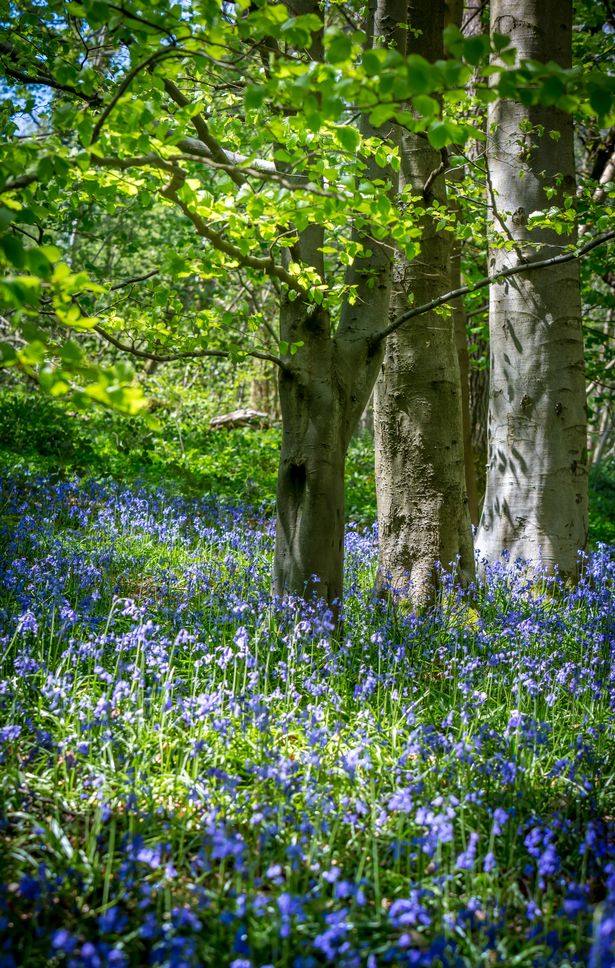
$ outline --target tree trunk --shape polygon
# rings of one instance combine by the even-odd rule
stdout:
[[[489,368],[478,363],[484,358],[488,359],[488,342],[480,336],[475,339],[478,346],[476,354],[470,364],[470,420],[471,440],[476,480],[478,508],[481,512],[486,487],[487,450],[487,430],[489,403]]]
[[[471,342],[478,344],[478,349],[468,357],[469,375],[469,428],[474,482],[473,484],[476,494],[474,505],[472,494],[472,485],[468,483],[468,494],[473,524],[478,525],[486,484],[487,444],[487,430],[489,379],[488,368],[478,364],[488,353],[487,341],[475,335]],[[488,0],[464,0],[464,8],[461,25],[462,32],[466,38],[482,34],[489,29],[483,25],[483,14],[488,5]],[[478,102],[473,111],[472,123],[482,129],[486,135],[486,119],[483,106]],[[479,141],[471,141],[467,147],[468,158],[474,162],[478,162],[483,151],[483,144]],[[476,73],[468,84],[468,94],[475,96]],[[487,258],[486,253],[479,260],[485,263],[480,270],[480,275],[487,275]],[[464,447],[466,429],[464,422]],[[463,371],[461,360],[460,367]]]
[[[385,327],[391,291],[390,239],[378,241],[370,237],[369,226],[364,234],[354,229],[352,239],[364,243],[370,254],[359,254],[346,273],[346,285],[356,293],[356,302],[343,301],[335,334],[327,313],[299,299],[282,301],[280,316],[280,335],[283,342],[303,344],[288,361],[278,383],[283,425],[282,449],[278,475],[276,541],[274,564],[274,592],[278,595],[294,594],[309,598],[313,593],[328,601],[336,619],[343,591],[344,520],[344,476],[346,455],[351,436],[370,397],[382,357],[381,345],[372,346],[370,337]],[[367,45],[388,45],[405,50],[407,0],[370,0],[368,10]],[[288,257],[311,266],[324,276],[322,227],[312,225],[303,232]],[[365,157],[365,178],[387,179],[394,185],[392,170],[379,167],[371,154]],[[391,123],[376,130],[363,116],[360,127],[364,137],[395,138]]]
[[[275,555],[275,591],[277,595],[294,594],[308,598],[313,592],[330,603],[341,602],[343,590],[344,518],[344,476],[346,449],[343,442],[347,435],[347,418],[343,392],[333,379],[332,340],[326,340],[323,345],[324,357],[315,360],[316,372],[310,367],[304,371],[305,378],[281,377],[280,384],[283,430],[277,492],[278,520]]]
[[[292,371],[280,375],[279,390],[283,428],[277,491],[277,520],[274,568],[274,592],[280,596],[291,594],[308,598],[313,594],[327,600],[336,617],[343,593],[344,527],[344,478],[346,457],[350,439],[369,398],[381,356],[380,352],[371,355],[365,342],[356,345],[329,335],[329,321],[327,313],[310,311],[298,300],[282,306],[282,331],[289,340],[309,328],[310,336],[292,360]]]
[[[472,444],[472,420],[470,406],[470,359],[468,345],[466,310],[463,299],[457,299],[451,305],[460,380],[462,426],[465,480],[469,514],[473,526],[477,526],[479,519],[478,497],[474,451]],[[462,282],[461,263],[462,255],[461,242],[454,237],[450,259],[450,289],[460,288]],[[451,199],[449,206],[459,221],[459,206],[456,200]]]
[[[489,412],[489,452],[486,494],[477,542],[482,555],[495,562],[505,550],[517,558],[575,577],[579,552],[587,541],[587,484],[585,392],[578,264],[574,262],[515,276],[493,286],[490,293],[491,378]],[[563,203],[564,196],[575,197],[572,118],[550,107],[530,108],[502,99],[489,107],[489,163],[491,186],[492,222],[489,267],[491,273],[536,253],[537,243],[542,257],[556,254],[573,239],[547,230],[528,230],[527,219],[532,212]],[[491,29],[509,35],[520,59],[554,60],[565,68],[571,63],[572,0],[516,0],[513,15],[507,0],[491,0]],[[547,196],[545,189],[557,189],[556,197]]]
[[[376,476],[379,536],[379,589],[408,590],[415,601],[432,600],[437,590],[441,571],[459,559],[461,580],[468,580],[473,574],[472,536],[465,482],[460,376],[452,314],[429,313],[416,318],[388,337],[382,370],[375,391]],[[420,255],[411,262],[402,253],[396,258],[390,314],[395,316],[407,309],[411,295],[417,305],[450,288],[451,241],[449,233],[436,231],[435,222],[425,215]],[[446,203],[445,178],[437,175],[427,193],[424,187],[441,162],[440,153],[432,149],[425,137],[402,132],[400,188],[410,183],[414,193]],[[428,4],[424,1],[410,5],[411,13],[409,46],[432,62],[443,56],[444,2]]]

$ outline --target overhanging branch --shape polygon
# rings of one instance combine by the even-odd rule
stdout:
[[[597,247],[615,238],[615,231],[610,231],[587,243],[576,251],[540,260],[530,261],[503,269],[491,275],[482,278],[475,283],[463,286],[442,295],[422,305],[409,309],[392,320],[390,324],[378,333],[371,336],[368,341],[370,346],[375,346],[394,332],[407,321],[453,301],[460,297],[486,287],[497,281],[523,272],[560,265],[580,258]]]
[[[199,359],[209,357],[215,357],[228,359],[232,355],[229,351],[221,349],[205,349],[166,354],[144,350],[123,342],[97,324],[93,329],[99,335],[116,348],[138,358],[160,363]],[[273,363],[286,372],[287,367],[283,360],[272,354],[251,349],[241,352],[245,356],[259,359]]]
[[[296,278],[280,265],[271,257],[261,257],[245,254],[235,245],[226,239],[209,225],[205,221],[199,214],[195,212],[179,197],[178,192],[185,179],[185,172],[177,168],[172,179],[159,193],[166,198],[176,204],[192,223],[198,234],[209,241],[217,250],[226,254],[240,265],[255,269],[278,279],[284,283],[290,288],[305,296],[305,290],[298,282]]]

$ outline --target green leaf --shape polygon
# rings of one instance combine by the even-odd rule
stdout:
[[[336,32],[333,34],[329,34],[325,37],[326,55],[326,59],[329,63],[336,64],[341,63],[349,59],[352,49],[352,42],[350,37],[346,34],[342,32]]]
[[[0,231],[5,229],[9,225],[13,219],[15,217],[16,213],[9,209],[5,207],[0,207]]]
[[[494,32],[491,38],[494,50],[499,53],[510,45],[510,39],[507,35],[496,32]]]
[[[79,363],[83,358],[83,353],[78,343],[74,340],[69,339],[64,343],[60,349],[60,357],[64,363],[71,364]]]
[[[595,88],[589,93],[589,101],[591,106],[599,117],[603,117],[610,113],[613,99],[611,94],[607,90]]]
[[[429,141],[434,148],[439,150],[449,143],[455,141],[456,127],[449,122],[443,121],[436,121],[430,127],[427,132]]]
[[[27,366],[38,365],[44,362],[46,358],[47,352],[46,346],[38,340],[30,342],[17,353],[19,362]]]
[[[379,74],[381,70],[385,52],[380,50],[368,50],[362,54],[362,66],[367,76],[375,76]]]
[[[23,243],[20,237],[12,234],[6,234],[0,238],[0,246],[7,260],[18,269],[24,268],[26,259]]]
[[[406,59],[407,73],[410,90],[411,94],[430,94],[437,88],[439,79],[437,69],[432,66],[427,60],[419,55],[413,54]]]
[[[456,57],[461,57],[464,43],[464,36],[460,28],[455,24],[451,23],[446,26],[443,33],[444,44],[449,53]]]
[[[0,366],[11,366],[18,362],[18,355],[14,348],[7,342],[0,342]]]
[[[361,142],[361,135],[357,129],[348,125],[335,127],[335,136],[341,146],[347,151],[352,153],[356,152]]]
[[[413,98],[413,106],[420,115],[424,117],[432,117],[435,115],[439,114],[439,104],[436,99],[427,95],[418,95]]]
[[[244,96],[244,102],[247,110],[260,108],[264,101],[267,94],[266,87],[250,85],[246,89]]]
[[[374,128],[378,128],[398,114],[393,105],[378,105],[371,113],[369,117],[369,122]]]
[[[465,60],[473,66],[477,66],[488,53],[490,44],[489,35],[476,35],[465,39],[463,47],[463,55]]]

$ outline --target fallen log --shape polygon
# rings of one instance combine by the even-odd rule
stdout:
[[[251,409],[240,409],[216,417],[211,420],[209,425],[211,430],[225,429],[230,430],[242,427],[256,427],[261,428],[271,426],[271,419],[268,414]]]

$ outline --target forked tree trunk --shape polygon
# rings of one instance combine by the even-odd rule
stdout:
[[[380,350],[370,353],[365,343],[329,336],[329,320],[326,313],[310,311],[300,300],[282,306],[282,330],[289,342],[302,332],[304,345],[294,358],[292,371],[280,375],[279,389],[283,428],[277,491],[277,521],[274,566],[274,590],[277,595],[293,594],[308,598],[314,594],[332,604],[335,616],[342,601],[345,521],[344,506],[344,481],[346,456],[350,439],[369,398],[381,357]],[[389,290],[388,286],[380,307],[382,323]]]
[[[375,427],[379,544],[379,587],[407,590],[415,601],[431,601],[438,589],[440,570],[459,560],[461,580],[466,581],[473,575],[472,537],[465,481],[460,377],[452,314],[431,313],[415,318],[388,337],[382,370],[375,391]],[[451,239],[447,232],[437,232],[434,221],[425,216],[420,256],[411,262],[400,253],[395,264],[391,313],[394,317],[407,309],[411,295],[419,305],[450,288]],[[443,56],[444,1],[433,3],[411,3],[410,47],[432,62]],[[401,139],[401,187],[410,183],[416,196],[421,194],[442,159],[425,138],[405,131]],[[446,195],[443,175],[434,178],[428,194],[445,203]]]
[[[487,487],[477,543],[480,553],[492,562],[504,552],[574,577],[577,571],[577,554],[587,541],[587,482],[585,389],[578,264],[574,262],[514,276],[493,286],[490,293],[490,341],[491,369]],[[536,253],[536,242],[544,258],[558,253],[572,238],[527,228],[528,216],[575,195],[572,118],[552,108],[526,108],[521,104],[501,100],[489,107],[489,166],[495,206],[489,268],[491,273]],[[509,35],[519,57],[570,65],[572,0],[518,0],[512,5],[506,0],[491,0],[491,30]],[[556,196],[547,196],[545,189],[556,189]]]
[[[356,293],[356,302],[344,301],[335,333],[327,313],[305,303],[301,298],[281,302],[280,338],[287,343],[303,343],[279,377],[279,394],[283,425],[283,439],[278,478],[276,538],[274,565],[274,592],[279,595],[293,594],[309,598],[312,592],[328,601],[336,619],[343,590],[344,522],[344,472],[349,440],[370,397],[382,357],[381,343],[372,346],[371,336],[385,328],[391,289],[390,240],[377,241],[355,229],[352,239],[365,243],[370,253],[358,256],[346,274],[346,285]],[[405,49],[406,0],[369,0],[367,43]],[[313,225],[304,231],[289,256],[324,273],[322,228]],[[369,154],[365,160],[365,178],[393,178],[392,171],[380,168]],[[392,126],[373,129],[364,117],[361,124],[363,136],[389,138]]]

